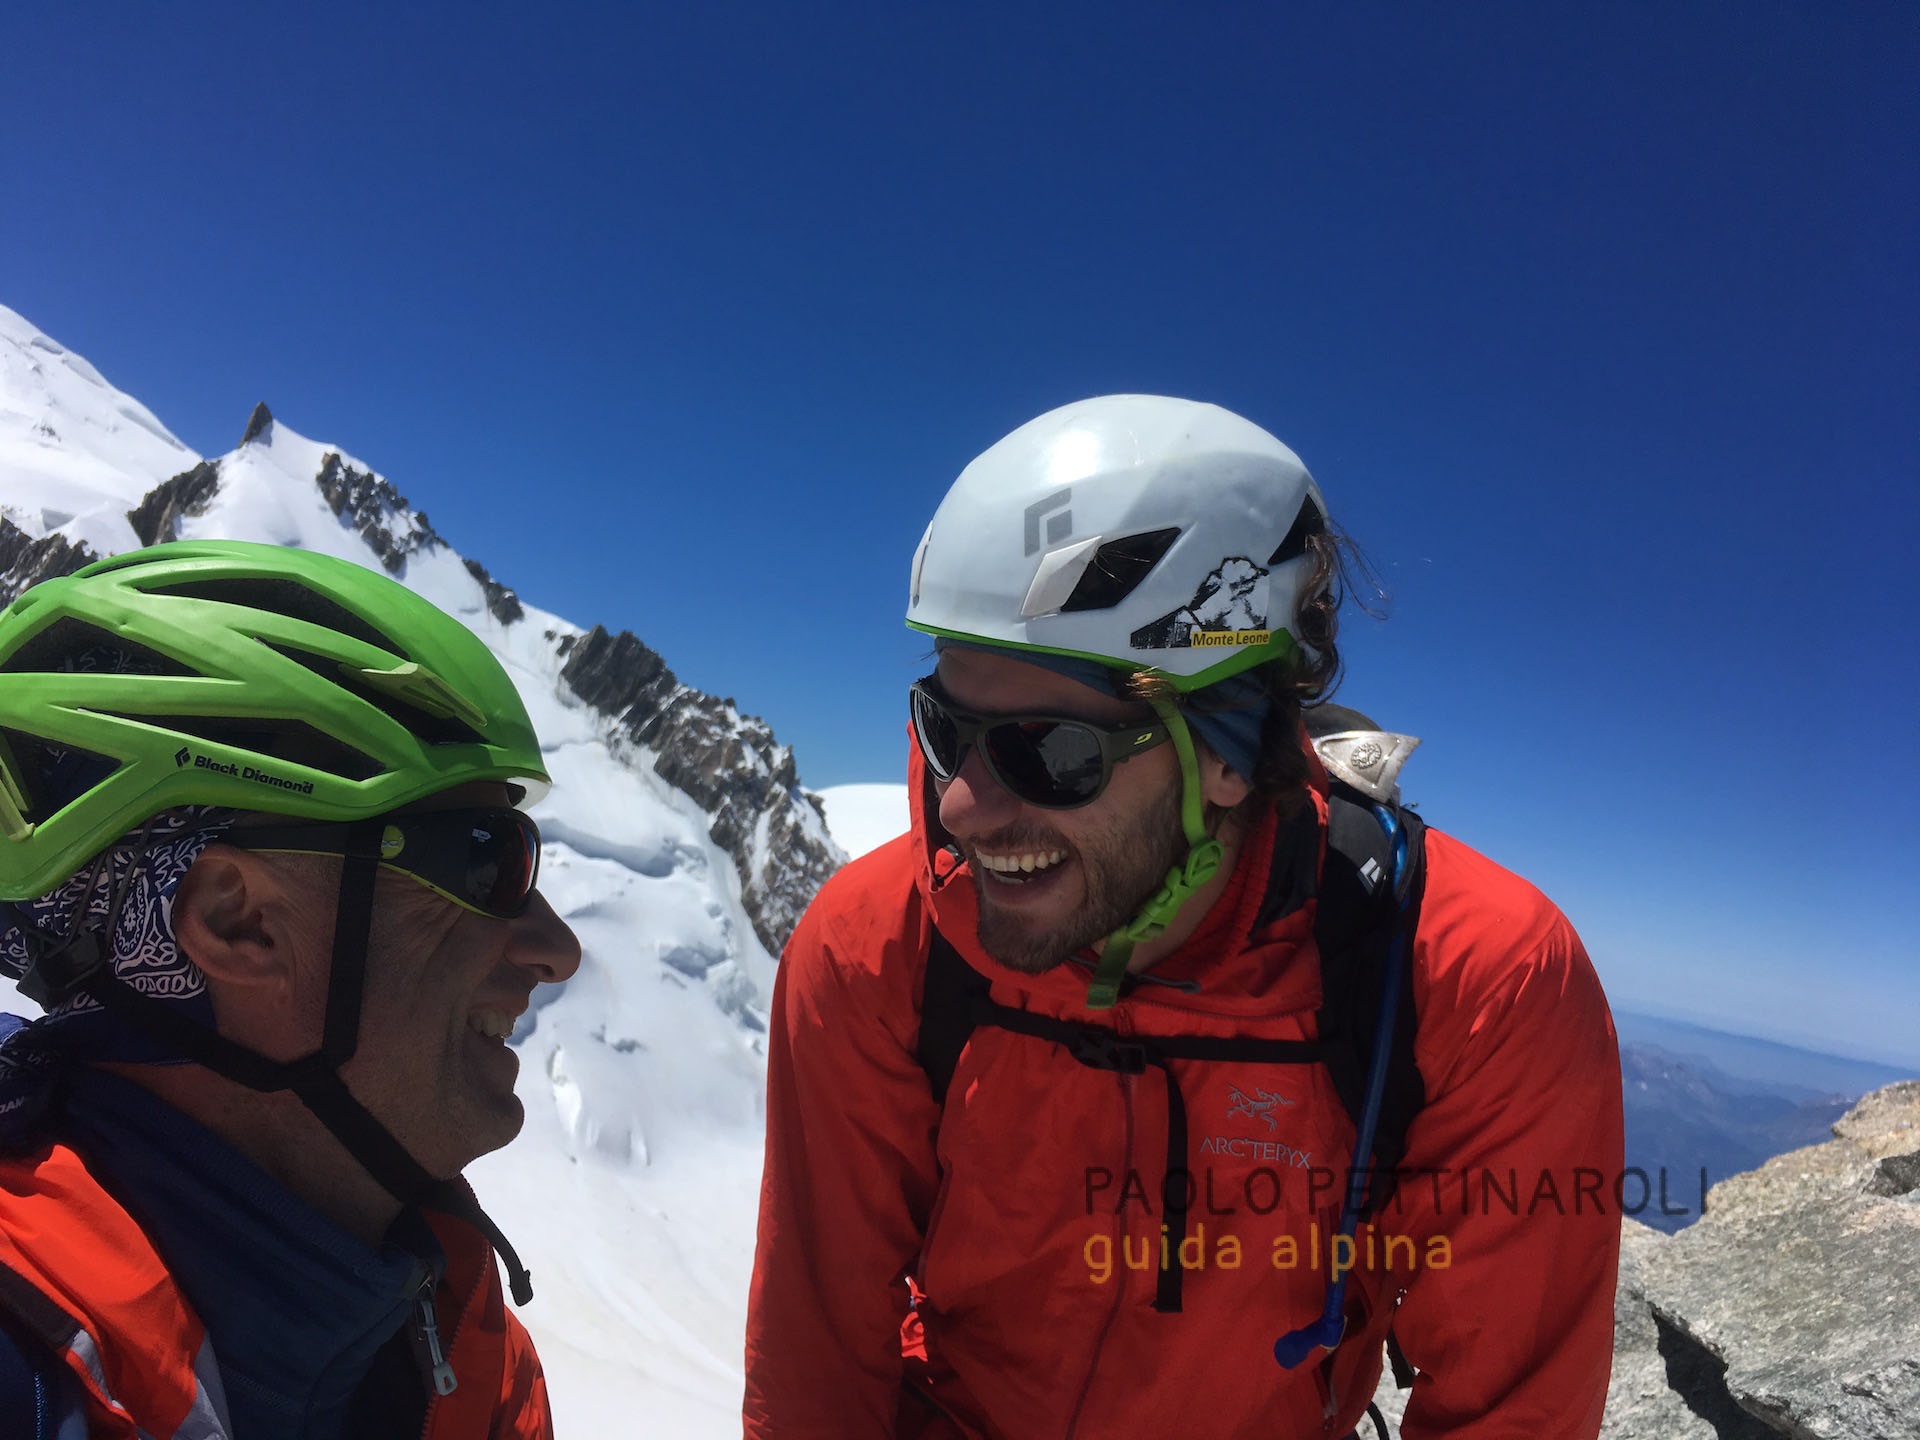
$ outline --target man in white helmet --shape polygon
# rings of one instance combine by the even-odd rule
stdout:
[[[1305,738],[1301,712],[1336,676],[1337,560],[1319,491],[1296,456],[1261,428],[1216,407],[1160,397],[1115,395],[1066,406],[1026,424],[975,460],[948,491],[913,561],[908,624],[935,637],[936,669],[911,690],[913,831],[843,869],[821,892],[782,957],[770,1035],[767,1160],[747,1338],[746,1434],[752,1440],[1073,1436],[1347,1436],[1367,1409],[1390,1339],[1399,1373],[1419,1372],[1403,1429],[1408,1436],[1597,1435],[1610,1366],[1622,1112],[1616,1041],[1601,989],[1573,928],[1537,890],[1400,808],[1393,785],[1404,737],[1344,735],[1329,779]]]

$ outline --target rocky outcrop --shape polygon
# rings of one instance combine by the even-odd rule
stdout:
[[[247,445],[266,433],[275,420],[266,404],[263,400],[257,404],[250,417],[240,442],[241,446]]]
[[[581,700],[609,718],[619,738],[655,752],[654,771],[713,815],[709,835],[732,856],[742,879],[742,902],[764,947],[777,955],[808,902],[843,858],[827,837],[818,802],[800,787],[791,750],[779,744],[763,720],[742,716],[732,702],[681,684],[661,657],[628,631],[614,636],[598,626],[587,634],[563,638],[563,681]]]
[[[468,572],[482,587],[490,613],[500,624],[511,624],[523,618],[525,612],[515,592],[495,580],[482,564],[470,559],[464,559],[463,563]]]
[[[1670,1238],[1627,1221],[1617,1312],[1616,1356],[1604,1435],[1611,1440],[1777,1440],[1920,1437],[1920,1080],[1869,1094],[1833,1126],[1834,1140],[1782,1155],[1712,1188],[1706,1217]]]
[[[138,507],[127,512],[127,519],[142,544],[148,546],[177,539],[180,518],[203,514],[218,493],[220,483],[218,462],[201,462],[192,469],[172,477],[149,492]]]
[[[711,814],[710,837],[731,856],[740,874],[742,903],[763,946],[777,955],[809,900],[842,858],[827,836],[819,809],[799,786],[792,755],[762,720],[741,716],[733,703],[681,684],[658,654],[627,632],[614,636],[597,626],[591,633],[557,640],[564,660],[562,682],[587,704],[608,718],[613,738],[653,751],[655,772]],[[327,453],[316,481],[334,514],[361,534],[390,573],[400,574],[409,556],[446,542],[387,480],[349,464],[336,452]],[[498,582],[476,561],[463,562],[485,594],[490,613],[504,625],[525,617],[515,592]]]
[[[1920,1081],[1907,1081],[1868,1095],[1832,1126],[1833,1140],[1784,1154],[1712,1188],[1705,1217],[1672,1236],[1625,1218],[1615,1310],[1615,1350],[1600,1440],[1920,1440]],[[1397,1434],[1408,1396],[1385,1373],[1374,1398]]]
[[[423,513],[415,511],[391,483],[379,476],[348,465],[336,451],[325,454],[316,482],[334,515],[355,528],[390,574],[401,574],[408,556],[426,547],[444,545]]]
[[[24,590],[40,581],[69,574],[100,558],[85,543],[74,542],[55,532],[35,539],[4,516],[0,516],[0,606],[9,603]]]

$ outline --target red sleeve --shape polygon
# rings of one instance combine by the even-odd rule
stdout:
[[[528,1332],[512,1312],[504,1312],[506,1357],[500,1407],[494,1433],[503,1440],[553,1440],[554,1434],[543,1370]]]
[[[1623,1163],[1622,1096],[1616,1036],[1599,980],[1572,925],[1531,886],[1443,835],[1430,835],[1428,897],[1421,916],[1415,973],[1420,1028],[1415,1050],[1430,1098],[1409,1132],[1407,1167],[1435,1173],[1407,1175],[1395,1204],[1422,1240],[1423,1258],[1443,1236],[1451,1256],[1444,1269],[1424,1262],[1409,1282],[1393,1327],[1408,1358],[1420,1372],[1402,1427],[1407,1440],[1477,1440],[1522,1435],[1571,1440],[1598,1436],[1612,1355],[1620,1219],[1614,1187]]]
[[[939,1113],[915,1054],[924,946],[918,903],[904,868],[908,842],[902,839],[845,868],[830,881],[799,924],[779,965],[770,1022],[765,1166],[746,1334],[746,1440],[875,1440],[892,1435],[903,1373],[900,1333],[908,1296],[902,1279],[916,1261],[939,1181],[935,1144]]]

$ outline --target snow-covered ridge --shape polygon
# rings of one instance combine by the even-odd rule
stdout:
[[[582,627],[533,607],[448,543],[394,485],[342,447],[309,441],[258,406],[237,449],[211,460],[189,451],[145,408],[13,312],[0,307],[0,604],[30,584],[124,549],[175,539],[239,538],[300,546],[385,571],[473,628],[501,660],[529,707],[555,787],[535,811],[544,831],[542,890],[581,937],[585,958],[577,976],[523,1019],[514,1035],[528,1127],[519,1142],[468,1172],[536,1275],[537,1300],[524,1314],[547,1364],[561,1433],[617,1434],[644,1410],[652,1433],[680,1436],[738,1434],[741,1339],[761,1145],[765,1007],[778,948],[816,888],[842,858],[786,749],[765,723],[679,682],[663,658],[631,634]]]

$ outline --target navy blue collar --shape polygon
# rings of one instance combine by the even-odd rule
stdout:
[[[344,1232],[224,1141],[135,1083],[78,1064],[70,1068],[54,1132],[84,1156],[93,1174],[141,1225],[205,1325],[223,1380],[235,1434],[331,1440],[343,1434],[351,1400],[380,1348],[408,1321],[423,1285],[444,1273],[445,1257],[418,1211],[406,1211],[378,1250]]]

